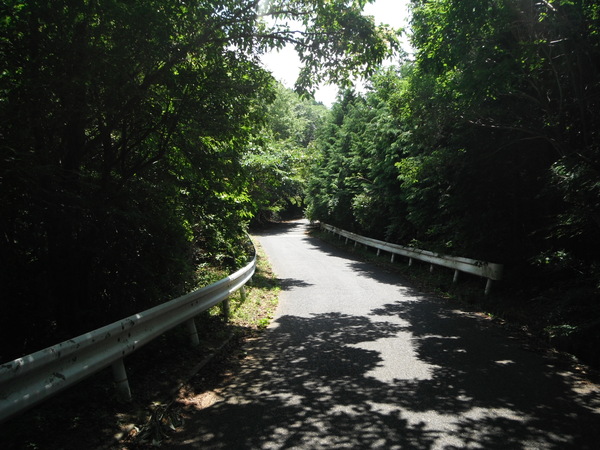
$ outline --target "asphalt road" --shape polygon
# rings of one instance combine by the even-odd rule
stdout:
[[[405,283],[401,277],[359,260],[307,235],[305,221],[280,226],[258,237],[284,287],[275,319],[262,338],[251,344],[241,373],[221,393],[220,401],[197,412],[174,448],[275,449],[369,448],[381,449],[600,449],[600,389],[584,380],[559,359],[528,349],[523,340],[507,335],[506,331],[482,316],[455,310],[446,301],[418,292]]]

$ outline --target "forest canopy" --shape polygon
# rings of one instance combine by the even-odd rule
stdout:
[[[527,0],[413,0],[411,28],[414,59],[380,71],[372,77],[366,94],[347,89],[333,107],[332,115],[315,146],[318,150],[307,192],[308,216],[369,236],[438,252],[505,264],[506,278],[503,284],[513,298],[544,299],[538,309],[547,308],[549,295],[562,305],[555,310],[556,321],[582,320],[581,332],[594,329],[594,343],[585,337],[590,348],[599,344],[600,202],[600,4],[584,0],[531,1]]]
[[[505,277],[485,303],[469,290],[470,279],[452,286],[435,286],[525,329],[598,366],[600,339],[600,111],[600,4],[585,0],[532,1],[528,0],[411,0],[411,34],[414,58],[380,70],[371,78],[368,91],[346,90],[341,94],[318,140],[314,144],[314,163],[306,189],[307,217],[376,238],[437,252],[504,264]]]
[[[260,2],[256,0],[87,0],[29,1],[9,0],[2,2],[0,25],[0,242],[2,301],[0,359],[4,360],[78,334],[186,292],[198,284],[198,268],[207,263],[233,268],[246,261],[242,245],[249,220],[265,207],[254,186],[258,161],[275,146],[265,143],[269,133],[279,133],[273,123],[267,128],[269,104],[277,97],[276,84],[258,59],[263,52],[291,43],[299,53],[304,67],[296,88],[309,93],[321,79],[343,83],[355,73],[370,74],[395,46],[395,33],[360,15],[365,2],[342,0],[301,0]],[[294,182],[271,187],[293,199]],[[289,159],[294,159],[293,139],[308,139],[306,129],[288,142]],[[280,146],[286,138],[278,134]],[[280,183],[272,176],[268,183]]]
[[[1,5],[0,38],[0,282],[3,288],[0,359],[7,359],[78,334],[194,289],[203,282],[204,267],[237,268],[246,261],[244,244],[249,223],[264,223],[289,210],[373,237],[429,250],[506,264],[505,290],[543,299],[553,289],[561,294],[560,322],[569,324],[573,314],[590,311],[585,327],[598,330],[600,261],[600,6],[588,0],[411,0],[411,36],[414,53],[410,59],[398,58],[398,33],[361,14],[366,0],[91,0],[27,1],[7,0]],[[261,53],[292,45],[303,63],[295,88],[302,97],[277,83],[260,62]],[[322,80],[338,84],[342,89],[331,111],[308,97]],[[351,87],[356,76],[369,80],[366,91]],[[391,54],[393,65],[381,65]]]

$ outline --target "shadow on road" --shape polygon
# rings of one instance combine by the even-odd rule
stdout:
[[[378,412],[376,402],[388,402],[392,387],[365,377],[365,373],[379,364],[381,359],[377,352],[356,348],[353,344],[395,336],[400,327],[383,322],[373,322],[369,318],[330,314],[325,314],[308,318],[284,316],[277,321],[277,328],[272,330],[255,347],[247,350],[253,357],[227,390],[243,397],[219,403],[199,412],[186,427],[191,437],[184,444],[199,448],[322,448],[326,447],[349,448],[373,448],[374,442],[391,443],[408,448],[428,448],[434,438],[421,430],[419,426],[411,426],[400,415]]]
[[[505,336],[503,330],[481,317],[452,310],[437,299],[409,290],[412,301],[396,301],[374,309],[366,316],[331,313],[313,315],[309,317],[284,316],[248,349],[241,371],[223,391],[223,400],[199,412],[188,406],[181,406],[194,414],[172,448],[221,448],[225,449],[290,448],[472,449],[597,449],[600,441],[600,399],[597,390],[590,389],[560,360],[525,350],[519,341]],[[376,270],[369,264],[356,261],[353,267],[385,283],[397,283],[397,276]],[[401,357],[406,366],[389,374],[384,370],[388,360]],[[370,348],[373,342],[390,339],[389,354],[384,355]],[[301,280],[281,280],[285,289],[309,284]],[[394,344],[400,335],[408,336],[406,346]],[[323,250],[339,256],[338,250],[324,245]],[[311,245],[322,246],[318,241],[310,240]]]
[[[556,374],[555,362],[521,349],[495,334],[480,320],[451,313],[436,303],[425,300],[406,304],[392,304],[372,312],[376,318],[386,315],[397,316],[408,322],[407,326],[396,325],[366,317],[326,314],[306,318],[286,316],[279,319],[276,327],[247,352],[252,356],[227,390],[232,396],[219,403],[198,412],[186,427],[188,435],[185,445],[197,448],[389,448],[430,449],[440,438],[448,443],[443,448],[526,449],[595,449],[600,441],[598,430],[600,416],[578,404],[599,404],[597,394],[578,393],[573,388],[569,373]],[[408,379],[380,380],[368,374],[383,362],[380,353],[359,347],[365,343],[393,337],[402,332],[412,332],[415,362],[427,365],[430,376]],[[426,416],[429,425],[426,430],[423,420]]]

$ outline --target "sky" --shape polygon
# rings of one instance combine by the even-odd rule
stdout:
[[[299,72],[300,62],[294,50],[291,47],[287,47],[279,52],[273,51],[262,57],[263,63],[269,71],[271,71],[275,78],[280,81],[286,86],[292,88]],[[364,14],[374,16],[376,24],[383,23],[395,28],[407,27],[408,23],[408,4],[409,0],[374,0],[376,1],[366,6]],[[330,107],[334,103],[337,93],[337,86],[325,85],[319,88],[315,95],[315,99]]]

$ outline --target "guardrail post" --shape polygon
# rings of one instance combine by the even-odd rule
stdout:
[[[430,270],[429,268],[430,273],[433,273],[434,269],[434,265],[432,264],[430,264]]]
[[[226,298],[222,303],[222,313],[225,321],[228,321],[230,314],[230,305],[229,298]]]
[[[198,346],[200,343],[198,334],[194,318],[190,318],[186,323],[187,328],[191,343],[191,346],[194,347]]]
[[[241,301],[244,302],[246,300],[247,296],[245,286],[242,286],[240,289],[240,293]]]
[[[409,267],[413,265],[413,258],[411,258],[409,257],[408,265]]]
[[[488,278],[486,283],[484,295],[487,296],[488,296],[491,290],[492,283],[492,279]]]
[[[391,263],[394,263],[395,255],[393,252],[391,255]]]
[[[346,245],[348,242],[348,237],[346,237],[345,242]]]
[[[131,392],[128,381],[127,375],[122,357],[112,364],[112,368],[114,380],[118,398],[123,401],[131,401],[132,399]]]
[[[382,250],[378,248],[377,251],[377,256],[380,256],[380,250]]]
[[[458,281],[459,273],[460,271],[456,269],[456,270],[454,271],[453,282],[455,285]]]

